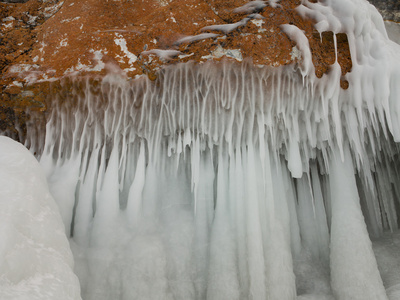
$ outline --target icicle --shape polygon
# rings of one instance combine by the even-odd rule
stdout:
[[[74,238],[76,242],[80,245],[88,245],[89,241],[89,232],[90,226],[93,216],[93,203],[95,200],[96,183],[98,167],[98,158],[99,152],[97,147],[92,153],[90,157],[88,167],[85,176],[81,179],[81,183],[78,198],[79,200],[77,205],[76,210],[74,221]]]
[[[234,237],[230,222],[230,216],[229,205],[227,197],[228,195],[227,191],[228,175],[227,157],[222,154],[222,150],[219,150],[218,161],[217,184],[217,195],[214,219],[211,232],[210,249],[210,257],[208,275],[207,294],[207,298],[212,299],[240,299],[240,289],[238,277],[236,252],[235,248]]]
[[[128,219],[131,225],[136,226],[140,220],[142,211],[143,189],[145,184],[146,172],[145,142],[142,140],[140,144],[140,151],[136,167],[135,176],[129,191],[127,206],[126,210]]]
[[[339,149],[334,149],[330,163],[330,173],[329,178],[332,197],[331,203],[332,207],[331,234],[331,266],[332,288],[336,297],[340,299],[387,299],[386,293],[379,273],[369,237],[366,228],[362,214],[355,180],[353,172],[353,167],[348,145],[344,150],[344,160],[340,160]]]

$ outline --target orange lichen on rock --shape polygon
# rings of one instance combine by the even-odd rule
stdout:
[[[281,24],[293,24],[304,32],[309,41],[317,77],[321,77],[337,59],[342,69],[342,75],[351,70],[351,59],[346,34],[337,34],[337,48],[335,49],[332,33],[323,33],[321,38],[313,25],[313,21],[301,17],[295,8],[301,4],[301,0],[282,0],[272,8],[268,3],[251,11],[258,14],[250,16],[250,11],[234,10],[249,2],[245,0],[155,0],[139,1],[57,0],[47,1],[31,0],[21,4],[10,4],[0,3],[0,16],[3,21],[0,31],[0,65],[2,102],[0,100],[0,110],[17,112],[25,109],[44,110],[46,106],[38,104],[41,100],[30,96],[18,97],[20,93],[34,89],[36,94],[44,94],[40,91],[46,82],[58,80],[66,76],[102,76],[110,72],[133,78],[144,74],[154,81],[157,77],[157,71],[164,66],[180,62],[194,61],[200,63],[210,60],[230,59],[234,61],[249,59],[256,65],[277,66],[300,62],[301,56],[293,55],[297,45],[281,30]],[[341,86],[346,88],[348,84],[342,79]]]
[[[194,60],[200,62],[210,59],[219,59],[223,56],[232,59],[241,60],[245,58],[251,58],[255,64],[276,66],[293,63],[291,52],[295,44],[280,29],[281,24],[292,24],[304,31],[310,40],[310,44],[317,58],[314,61],[318,74],[326,71],[325,46],[318,46],[319,37],[315,37],[312,21],[301,18],[295,9],[301,2],[296,0],[282,0],[277,7],[266,6],[257,10],[259,19],[249,18],[240,26],[229,32],[223,32],[213,29],[201,30],[211,25],[224,25],[240,22],[250,14],[234,10],[248,2],[244,0],[224,1],[220,0],[130,1],[109,1],[85,0],[80,1],[67,0],[53,4],[43,10],[58,10],[47,21],[33,29],[28,52],[24,51],[16,57],[7,58],[8,64],[38,65],[35,71],[38,79],[47,79],[66,75],[91,73],[102,74],[119,69],[129,77],[144,74],[151,74],[162,66],[180,61]],[[142,56],[142,51],[153,49],[172,49],[181,51],[182,55],[169,60],[155,55]],[[207,32],[218,34],[218,37],[202,39],[194,42],[177,45],[176,41],[183,37],[196,35]],[[38,6],[38,0],[31,0],[23,5],[31,7]],[[236,49],[237,56],[230,54],[232,49]],[[21,11],[21,7],[13,10]]]

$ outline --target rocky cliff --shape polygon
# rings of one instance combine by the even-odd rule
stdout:
[[[249,60],[256,65],[277,66],[296,63],[302,59],[296,44],[282,30],[282,24],[292,24],[304,31],[309,43],[317,76],[321,77],[335,61],[334,35],[330,32],[319,34],[313,27],[314,21],[300,15],[296,10],[301,0],[255,1],[250,5],[244,0],[175,0],[125,1],[69,0],[59,0],[0,1],[0,91],[1,95],[0,110],[0,131],[17,139],[24,140],[25,124],[32,111],[46,112],[45,99],[51,86],[62,78],[82,76],[100,77],[111,72],[118,73],[130,80],[144,75],[153,80],[157,77],[157,71],[165,65],[191,61],[202,63],[206,61],[226,59],[235,62]],[[352,66],[346,34],[337,34],[338,61],[341,66],[343,75],[350,71]],[[348,81],[341,80],[342,88],[348,88]]]

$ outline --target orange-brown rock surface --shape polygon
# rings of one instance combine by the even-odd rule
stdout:
[[[235,61],[250,59],[256,65],[267,65],[276,66],[294,63],[301,58],[296,53],[295,43],[281,29],[281,24],[292,24],[304,31],[309,41],[317,76],[321,77],[335,61],[335,50],[332,33],[327,32],[321,35],[313,28],[313,20],[304,20],[296,11],[296,7],[300,4],[301,0],[282,0],[276,5],[268,5],[255,11],[258,15],[244,20],[251,13],[234,10],[249,2],[245,0],[148,0],[144,1],[132,0],[74,0],[56,1],[29,0],[25,3],[0,3],[0,91],[1,95],[0,108],[0,130],[17,138],[21,133],[21,129],[15,130],[15,123],[24,124],[27,110],[45,111],[44,97],[48,91],[49,83],[66,76],[104,75],[108,72],[120,73],[130,78],[145,74],[151,79],[155,79],[158,71],[163,66],[191,60],[199,63],[209,60],[229,59]],[[346,34],[338,34],[338,58],[343,74],[351,70],[351,61]],[[241,25],[227,33],[209,26],[216,25],[233,24],[237,22]],[[182,38],[208,33],[204,38],[191,42]],[[347,82],[342,81],[342,87],[347,88]],[[173,50],[166,53],[158,50]]]

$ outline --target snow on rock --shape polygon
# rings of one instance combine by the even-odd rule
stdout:
[[[182,52],[175,50],[168,50],[156,49],[152,49],[150,50],[149,50],[141,52],[141,55],[155,55],[161,59],[161,60],[168,61],[176,57],[181,54],[182,54]]]
[[[240,49],[225,49],[218,45],[217,48],[212,51],[210,55],[204,56],[201,58],[208,59],[220,58],[224,56],[231,58],[232,58],[238,61],[242,61],[243,59]]]
[[[230,24],[212,25],[201,28],[201,31],[217,31],[227,34],[237,29],[246,25],[250,19],[251,18],[245,18],[240,21],[235,23]]]
[[[64,227],[57,206],[49,192],[45,176],[38,163],[31,153],[22,145],[6,137],[0,137],[0,298],[6,300],[31,300],[58,299],[73,300],[80,299],[80,289],[78,279],[72,270],[74,263],[67,239],[64,232]]]
[[[302,31],[297,27],[293,25],[287,24],[280,26],[284,32],[293,40],[296,42],[298,51],[300,51],[302,59],[301,62],[302,73],[303,77],[308,76],[306,75],[313,76],[314,74],[314,66],[312,60],[312,56],[308,40]]]
[[[257,0],[255,1],[251,1],[240,7],[234,9],[233,12],[238,13],[250,14],[255,13],[260,11],[265,7],[267,6],[266,1],[261,1]]]
[[[137,56],[132,53],[128,50],[126,41],[121,34],[115,33],[116,38],[114,40],[115,44],[120,46],[121,50],[125,55],[128,58],[129,62],[130,65],[134,63],[137,59]]]
[[[211,38],[215,38],[219,36],[218,34],[210,33],[204,33],[200,34],[191,36],[186,36],[176,41],[175,44],[178,45],[185,43],[192,43],[201,40]]]

